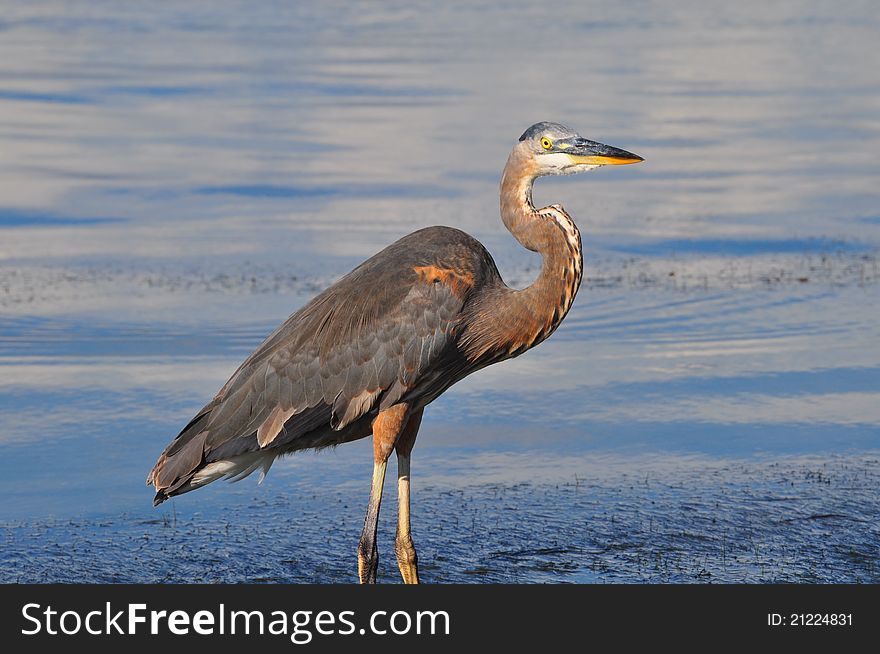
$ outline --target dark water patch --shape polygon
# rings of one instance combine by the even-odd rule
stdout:
[[[740,393],[750,393],[767,397],[794,397],[800,395],[855,392],[880,392],[880,367],[842,367],[813,370],[781,371],[760,374],[702,377],[696,374],[685,379],[668,379],[661,382],[633,383],[607,386],[610,392],[640,396],[659,396],[663,391],[690,397],[712,395],[727,396]]]
[[[4,21],[2,24],[7,31],[19,28],[38,28],[46,32],[67,35],[78,32],[103,32],[107,34],[130,33],[144,34],[151,31],[144,22],[133,17],[120,18],[111,16],[85,15],[76,16],[59,14],[54,16],[33,16]]]
[[[778,89],[718,87],[714,88],[703,86],[697,88],[688,85],[684,86],[673,85],[662,90],[664,97],[669,95],[683,97],[708,98],[775,98],[789,96],[799,97],[812,95],[815,89],[807,88]]]
[[[0,480],[0,491],[8,500],[2,514],[7,518],[41,516],[46,519],[90,518],[116,514],[121,511],[140,510],[139,519],[152,520],[159,514],[148,511],[152,494],[145,486],[145,479],[160,453],[211,395],[216,386],[212,385],[204,391],[193,390],[186,381],[158,390],[139,378],[138,371],[132,370],[128,379],[107,368],[93,368],[86,374],[72,375],[70,384],[61,381],[67,373],[61,369],[44,387],[36,388],[31,384],[20,390],[0,389],[0,447],[3,453],[3,474]],[[254,491],[253,483],[224,489],[223,500],[236,502],[237,493]],[[208,493],[189,506],[197,506],[213,494]],[[227,374],[235,370],[235,363],[229,363]],[[184,362],[181,374],[186,375]]]
[[[291,85],[273,83],[272,93],[288,93],[298,95],[306,94],[323,95],[345,99],[364,98],[422,98],[435,99],[460,96],[463,92],[433,87],[390,87],[377,84],[357,84],[341,82],[332,83],[299,81]],[[153,97],[163,97],[208,96],[222,94],[222,89],[218,87],[157,85],[110,85],[93,90],[94,97],[122,95]]]
[[[734,256],[751,256],[771,254],[806,254],[846,252],[851,253],[867,252],[871,250],[870,246],[856,242],[833,239],[810,238],[808,239],[664,239],[647,243],[619,245],[612,247],[617,251],[632,254],[646,255],[669,254],[718,254]]]
[[[595,303],[596,294],[588,295],[586,290],[662,292],[655,307],[647,307],[641,299],[607,312],[575,313],[569,316],[555,339],[568,338],[575,326],[582,326],[595,334],[612,327],[655,330],[659,323],[646,322],[646,318],[680,324],[684,329],[694,319],[716,318],[714,325],[728,332],[739,322],[719,320],[725,315],[734,316],[744,311],[757,315],[759,309],[772,309],[820,299],[816,294],[846,287],[870,288],[880,282],[880,260],[875,252],[865,254],[836,252],[798,255],[704,258],[698,256],[671,258],[653,257],[589,256],[579,304],[589,297]],[[278,262],[223,259],[221,267],[216,261],[190,265],[146,259],[133,266],[131,257],[95,261],[88,258],[64,266],[0,265],[0,307],[57,307],[57,301],[94,301],[98,298],[118,297],[120,302],[130,302],[134,298],[158,298],[197,293],[240,295],[298,294],[302,302],[323,289],[360,260],[346,255],[321,254],[320,268],[329,272],[318,276],[307,252],[293,258],[282,257]],[[669,294],[705,302],[723,292],[728,304],[699,315],[674,311],[665,317],[656,314],[676,306]],[[533,267],[521,265],[505,272],[506,282],[519,289],[531,283],[539,272]],[[789,296],[741,296],[741,302],[729,300],[731,291],[754,290],[788,291]],[[785,329],[804,329],[790,323]]]
[[[661,399],[673,406],[685,402],[693,407],[700,402],[714,399],[731,401],[740,396],[745,405],[749,398],[762,402],[771,402],[776,399],[793,399],[840,393],[858,393],[875,394],[880,400],[880,367],[843,367],[814,370],[799,370],[758,373],[733,374],[729,371],[709,376],[696,371],[679,377],[664,377],[648,381],[608,382],[603,384],[552,390],[552,401],[559,406],[579,408],[573,419],[578,422],[589,419],[590,410],[602,407],[635,407],[646,400]],[[463,411],[473,414],[481,413],[475,406],[496,407],[499,412],[508,415],[530,410],[534,387],[528,387],[517,393],[506,389],[501,392],[483,388],[478,396],[460,398],[457,403]],[[759,425],[759,418],[752,422],[743,420],[743,424],[749,424],[748,430]],[[683,410],[681,421],[688,420],[687,412]],[[543,413],[535,412],[536,418],[546,419]],[[553,422],[565,419],[563,412]],[[650,417],[638,415],[642,420]],[[880,440],[880,428],[876,435]]]
[[[880,261],[876,248],[852,252],[838,250],[810,253],[782,254],[773,253],[742,256],[726,253],[714,254],[659,252],[645,256],[617,254],[620,242],[594,237],[589,243],[582,286],[586,289],[634,289],[691,294],[715,293],[721,290],[776,289],[809,285],[830,286],[870,286],[880,281]],[[540,269],[526,265],[505,273],[508,283],[517,288],[525,287],[537,277]]]
[[[0,227],[29,227],[52,226],[63,226],[68,225],[73,226],[107,224],[124,222],[124,218],[109,216],[87,216],[65,215],[47,211],[43,211],[0,207]]]
[[[871,457],[834,457],[827,460],[762,462],[731,461],[720,465],[689,465],[674,470],[613,473],[594,480],[577,479],[555,484],[528,483],[467,485],[461,488],[417,487],[414,498],[413,521],[423,580],[429,583],[544,583],[549,582],[712,583],[875,583],[879,581],[880,536],[873,518],[880,509],[876,486],[880,478],[880,462]],[[162,507],[158,518],[145,519],[136,514],[116,514],[94,519],[3,522],[0,579],[5,582],[314,582],[349,583],[356,579],[355,547],[362,524],[365,490],[300,488],[285,497],[263,495],[227,508],[220,517],[186,509],[183,499]],[[394,502],[389,498],[379,524],[380,581],[393,583],[399,580],[393,556]]]
[[[121,95],[140,96],[164,98],[173,98],[198,95],[208,95],[216,92],[208,88],[196,86],[148,85],[113,85],[99,88],[94,92],[100,97],[106,96]]]
[[[336,186],[308,186],[257,184],[240,184],[236,185],[210,186],[195,189],[196,193],[204,195],[229,195],[246,197],[291,199],[304,198],[383,198],[387,197],[400,198],[449,198],[458,196],[458,191],[452,188],[432,185],[409,184],[405,185],[376,185],[348,184]]]
[[[317,82],[299,81],[291,85],[282,85],[281,89],[293,94],[306,93],[329,96],[349,100],[368,98],[417,98],[434,99],[459,97],[465,95],[465,91],[435,86],[418,87],[414,86],[390,86],[378,84],[372,84],[337,82]],[[280,89],[275,86],[272,91],[276,92]]]
[[[0,90],[0,100],[15,102],[32,102],[54,104],[62,104],[77,105],[92,104],[93,100],[85,95],[73,93],[28,91],[20,90],[12,91],[14,90]]]
[[[486,446],[496,442],[506,449],[519,445],[527,450],[539,442],[555,447],[573,457],[584,457],[602,448],[611,448],[634,455],[646,452],[693,453],[722,457],[758,454],[793,455],[798,453],[855,452],[876,448],[880,442],[875,420],[854,420],[844,423],[837,417],[823,421],[794,415],[768,417],[766,407],[763,414],[747,420],[742,417],[758,411],[748,403],[721,407],[729,412],[738,411],[739,419],[729,415],[710,415],[715,407],[699,412],[691,398],[667,398],[659,395],[628,406],[633,396],[583,392],[579,395],[552,398],[554,406],[565,406],[577,401],[577,413],[571,414],[562,411],[550,418],[523,403],[523,397],[495,396],[490,400],[459,400],[454,407],[433,407],[433,415],[446,422],[450,432],[443,436],[463,449],[468,441]]]
[[[207,325],[194,330],[183,326],[163,324],[104,323],[71,319],[24,316],[14,317],[0,317],[0,357],[105,357],[110,356],[139,357],[164,356],[171,357],[233,355],[245,354],[258,345],[277,325],[272,324],[250,325]]]
[[[62,227],[66,225],[102,225],[125,222],[125,218],[121,218],[114,216],[70,216],[42,211],[30,211],[26,209],[15,209],[8,207],[0,207],[0,227]]]
[[[197,86],[143,85],[108,85],[95,88],[82,89],[76,93],[21,91],[0,90],[0,100],[28,102],[39,102],[53,104],[90,104],[109,103],[114,96],[150,97],[161,98],[182,98],[187,96],[208,95],[216,95],[221,91]]]
[[[667,28],[675,26],[677,23],[671,22],[665,19],[639,20],[633,20],[596,19],[580,22],[574,25],[575,29],[591,32],[597,32],[601,33],[610,32],[636,30],[641,31],[655,29],[663,27]]]
[[[807,287],[799,283],[799,292],[775,292],[742,294],[735,291],[717,291],[709,287],[697,292],[668,297],[663,302],[649,295],[640,301],[593,303],[568,318],[556,336],[557,340],[635,340],[641,343],[672,346],[714,344],[724,348],[733,348],[750,343],[754,345],[797,336],[832,337],[846,332],[855,326],[856,318],[828,321],[822,313],[811,313],[807,309],[835,303],[840,298],[835,289]]]
[[[173,263],[152,269],[148,264],[132,269],[130,260],[104,261],[97,268],[87,259],[75,266],[37,268],[18,266],[0,266],[0,306],[12,307],[33,306],[49,303],[57,310],[59,301],[103,302],[109,297],[117,297],[122,304],[179,295],[211,294],[275,296],[289,294],[301,296],[294,303],[301,303],[330,284],[336,276],[319,277],[291,271],[292,265],[267,266],[246,261],[220,269],[181,268]],[[333,256],[327,255],[322,258],[324,265],[331,269],[336,262]],[[181,306],[178,318],[186,318],[191,308]],[[287,304],[292,301],[284,298],[275,301]],[[306,257],[300,257],[297,263],[301,263]],[[237,319],[230,318],[225,324]]]

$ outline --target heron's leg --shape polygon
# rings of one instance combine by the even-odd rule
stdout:
[[[374,465],[370,498],[364,525],[358,548],[358,575],[361,583],[375,583],[378,569],[378,552],[376,544],[377,527],[387,462],[397,440],[405,427],[408,415],[408,404],[397,404],[379,413],[372,423],[374,455]]]
[[[378,553],[376,542],[378,519],[387,461],[387,460],[374,462],[371,492],[363,530],[358,547],[358,572],[360,583],[376,583],[378,564]]]
[[[398,462],[398,519],[395,542],[395,550],[399,567],[404,583],[409,584],[419,584],[417,561],[417,555],[411,535],[410,522],[410,455],[416,439],[422,416],[423,409],[419,409],[411,415],[402,433],[395,446]]]

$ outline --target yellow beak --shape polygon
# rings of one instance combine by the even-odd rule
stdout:
[[[638,163],[644,160],[642,157],[626,152],[624,156],[590,155],[583,155],[569,154],[572,164],[581,165],[621,165]]]

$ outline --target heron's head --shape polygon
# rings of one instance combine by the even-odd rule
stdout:
[[[642,157],[621,149],[586,139],[564,125],[550,122],[540,122],[529,127],[520,138],[517,149],[534,164],[535,176],[566,174],[584,172],[605,165],[633,164],[643,161]]]

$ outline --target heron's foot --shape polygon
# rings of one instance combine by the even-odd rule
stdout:
[[[405,584],[420,584],[418,574],[418,559],[414,544],[410,535],[403,536],[398,532],[395,541],[395,550],[401,575]]]
[[[378,550],[375,543],[371,544],[361,541],[358,548],[358,570],[359,580],[361,584],[375,584],[377,579],[378,561]]]

